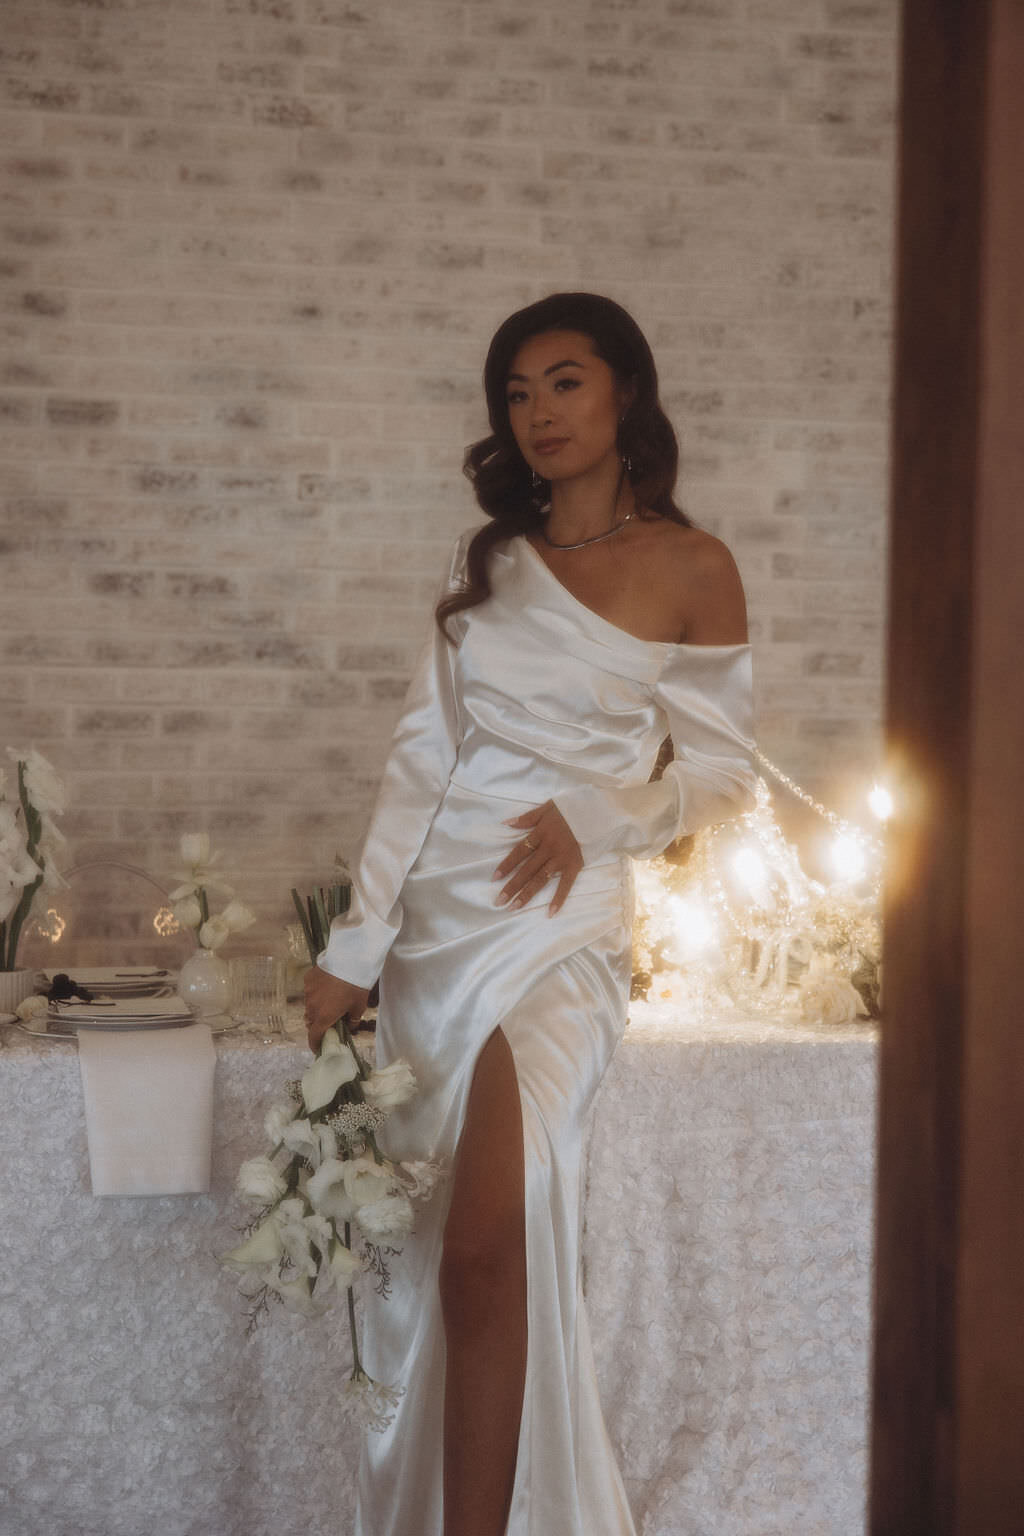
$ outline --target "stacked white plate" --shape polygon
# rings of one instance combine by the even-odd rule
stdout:
[[[83,1029],[128,1030],[173,1028],[193,1024],[194,1017],[180,997],[173,994],[165,997],[131,998],[112,998],[96,995],[91,1002],[74,999],[50,1004],[47,1016],[48,1022],[64,1033]]]

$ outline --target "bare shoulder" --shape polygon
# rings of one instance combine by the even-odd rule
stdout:
[[[679,623],[681,641],[698,644],[733,644],[746,642],[747,637],[746,608],[741,579],[734,558],[726,545],[718,538],[702,529],[680,525],[666,519],[649,526],[651,532],[646,551],[652,579],[670,602]]]

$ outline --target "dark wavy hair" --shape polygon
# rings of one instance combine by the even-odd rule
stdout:
[[[639,516],[665,518],[688,527],[692,523],[673,499],[679,456],[677,437],[659,402],[657,373],[651,349],[638,325],[625,309],[606,297],[584,292],[555,293],[512,314],[496,331],[487,354],[483,377],[491,434],[467,448],[463,467],[483,511],[492,520],[476,533],[468,546],[466,578],[460,590],[444,597],[436,608],[436,620],[448,639],[447,620],[456,613],[484,602],[491,592],[488,568],[490,552],[500,541],[541,528],[549,500],[549,482],[534,483],[532,474],[516,443],[509,419],[507,395],[509,369],[523,344],[536,335],[558,330],[571,330],[588,336],[597,355],[610,365],[629,403],[619,427],[617,449],[628,468]]]

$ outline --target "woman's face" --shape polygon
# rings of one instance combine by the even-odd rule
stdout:
[[[570,330],[556,330],[536,335],[524,343],[512,362],[507,383],[508,418],[518,447],[530,468],[547,481],[563,481],[591,471],[611,459],[617,463],[616,441],[619,422],[626,403],[612,367],[596,353],[588,335]]]

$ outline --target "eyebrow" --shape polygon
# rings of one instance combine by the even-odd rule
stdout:
[[[571,367],[584,368],[584,365],[573,359],[567,358],[552,365],[545,369],[542,376],[546,377],[559,370],[565,367]],[[527,376],[519,373],[510,372],[508,376],[508,381],[527,381]]]

